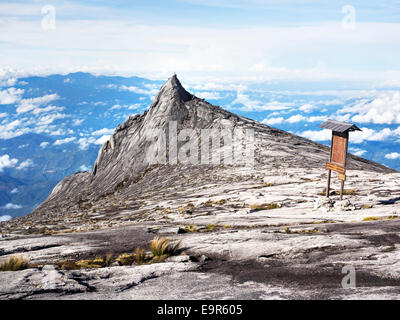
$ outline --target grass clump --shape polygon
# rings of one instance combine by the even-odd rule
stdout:
[[[77,261],[67,260],[61,260],[57,262],[57,266],[62,270],[77,270],[81,269],[81,265],[80,267],[77,263]]]
[[[379,217],[373,216],[369,217],[365,217],[362,221],[372,221],[385,220],[389,220],[398,219],[399,217],[400,216],[392,215],[390,216]]]
[[[107,267],[111,266],[111,265],[113,261],[113,255],[112,253],[108,253],[105,257],[104,259],[104,263],[105,267]]]
[[[62,270],[76,270],[83,269],[100,268],[107,267],[111,266],[111,265],[113,261],[113,255],[112,253],[108,253],[104,258],[100,257],[97,257],[93,259],[71,260],[61,260],[57,262],[57,266]]]
[[[368,209],[373,207],[373,205],[371,204],[364,204],[362,207],[362,209]]]
[[[180,247],[181,243],[181,241],[178,242],[174,245],[172,244],[170,239],[163,237],[156,236],[151,242],[151,251],[153,255],[153,260],[158,261],[163,261],[170,256],[175,255],[176,255]]]
[[[186,232],[194,232],[198,231],[199,227],[195,225],[186,225],[184,228]]]
[[[186,205],[187,209],[191,209],[195,208],[195,205],[192,203],[190,202]]]
[[[280,208],[280,206],[279,204],[275,202],[270,202],[272,203],[262,204],[254,204],[250,206],[250,208],[252,212],[264,210],[270,210]]]
[[[119,255],[117,259],[118,263],[119,261],[121,265],[127,266],[132,265],[133,261],[134,263],[135,258],[133,254],[124,253],[120,255]]]
[[[82,260],[76,261],[76,265],[81,268],[83,269],[100,268],[105,266],[104,264],[104,260],[101,258],[98,257],[92,260],[88,259],[89,260]]]
[[[287,234],[291,234],[292,233],[291,229],[287,226],[283,229],[283,232]]]
[[[209,224],[204,227],[206,228],[201,231],[205,232],[211,232],[218,226],[215,224]]]
[[[213,202],[211,200],[207,200],[207,201],[201,204],[203,207],[212,207],[213,206]]]
[[[145,249],[136,248],[134,255],[134,257],[136,264],[141,265],[145,263],[146,263],[146,254]]]
[[[219,199],[221,200],[214,201],[214,204],[218,205],[222,205],[226,203],[228,201],[225,199]]]
[[[0,271],[17,271],[27,269],[29,266],[29,260],[26,258],[20,255],[15,255],[10,257],[7,261],[2,262],[0,266]]]
[[[331,223],[336,223],[335,221],[331,220],[322,220],[320,221],[315,221],[311,223],[316,224]]]

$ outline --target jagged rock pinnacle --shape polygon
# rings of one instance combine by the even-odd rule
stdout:
[[[146,124],[150,127],[160,127],[164,123],[171,120],[182,120],[188,116],[188,110],[184,103],[188,102],[194,98],[194,96],[184,89],[176,75],[176,73],[166,81],[153,101],[149,109],[149,112],[146,116]]]
[[[166,95],[173,96],[185,102],[191,100],[192,98],[194,96],[184,89],[179,80],[176,74],[174,74],[174,75],[170,77],[162,87],[159,94],[161,96]]]

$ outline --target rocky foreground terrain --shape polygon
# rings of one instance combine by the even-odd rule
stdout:
[[[0,299],[350,299],[371,298],[398,299],[400,291],[400,204],[400,173],[350,154],[344,200],[339,202],[338,189],[339,185],[335,177],[330,199],[324,197],[327,172],[323,168],[329,151],[326,147],[286,132],[275,129],[231,113],[195,97],[182,88],[175,75],[162,88],[148,111],[141,115],[132,117],[120,126],[100,151],[92,172],[78,173],[61,181],[46,201],[29,215],[0,224],[0,264],[18,253],[30,261],[26,270],[0,272]],[[144,155],[153,145],[148,139],[153,128],[166,128],[169,121],[177,121],[178,129],[229,128],[253,129],[255,133],[255,159],[253,166],[235,165],[151,164]],[[179,251],[157,260],[150,250],[150,243],[155,236],[168,237],[174,244],[181,240]],[[354,267],[356,274],[356,287],[342,288],[344,266]],[[143,248],[143,260],[135,260],[136,248]],[[130,255],[133,261],[121,259]]]

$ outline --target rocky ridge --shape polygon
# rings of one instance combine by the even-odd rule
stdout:
[[[42,219],[46,221],[60,217],[80,217],[81,221],[87,216],[98,216],[105,215],[110,218],[117,212],[123,209],[135,210],[139,213],[147,210],[139,210],[144,207],[145,199],[158,195],[149,196],[155,190],[168,198],[171,190],[178,189],[182,191],[188,188],[203,188],[210,184],[225,185],[239,179],[244,182],[259,181],[267,171],[289,168],[320,169],[325,163],[329,149],[327,147],[284,131],[273,128],[234,114],[211,104],[188,93],[179,82],[175,74],[163,85],[147,112],[131,117],[117,128],[109,140],[101,147],[92,172],[80,172],[66,178],[57,185],[47,200],[29,215],[16,220],[21,221]],[[254,167],[250,170],[242,169],[236,170],[237,166],[224,164],[226,154],[219,150],[221,161],[219,165],[154,163],[147,155],[155,148],[154,129],[169,133],[169,125],[172,120],[177,124],[177,134],[186,129],[192,129],[197,133],[204,129],[254,130]],[[395,172],[381,165],[350,154],[349,159],[349,168],[355,170],[365,170],[383,173]],[[248,177],[242,177],[245,171],[249,172]],[[179,149],[185,142],[178,142]],[[260,179],[254,179],[257,175]]]

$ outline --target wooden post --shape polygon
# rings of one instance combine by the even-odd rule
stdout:
[[[326,197],[330,198],[329,197],[330,193],[330,188],[331,174],[331,170],[328,170],[327,184],[326,191]],[[333,131],[332,133],[331,142],[329,158],[329,162],[331,162],[332,158],[333,139]]]
[[[341,181],[340,196],[340,200],[343,200],[343,196],[344,186],[344,182],[342,179]]]
[[[347,157],[348,143],[349,134],[347,130],[345,137],[346,139],[345,148],[344,165],[342,165],[346,168]],[[343,200],[344,184],[344,180],[341,180],[340,197],[341,202]]]
[[[326,197],[330,198],[329,197],[330,193],[330,188],[331,174],[331,170],[328,170],[327,186],[326,189]]]

